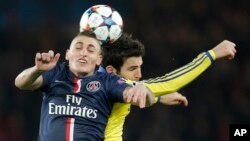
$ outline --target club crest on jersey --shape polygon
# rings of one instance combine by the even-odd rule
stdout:
[[[86,86],[86,89],[90,92],[95,92],[99,90],[101,86],[101,83],[98,81],[93,81],[89,82]]]

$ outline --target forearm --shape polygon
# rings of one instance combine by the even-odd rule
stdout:
[[[26,69],[22,72],[16,77],[15,82],[16,87],[20,88],[18,89],[28,90],[32,90],[36,89],[40,87],[42,83],[42,78],[41,76],[42,72],[37,70],[35,65],[34,67],[33,67]]]
[[[188,64],[182,67],[163,76],[147,80],[144,80],[144,84],[153,92],[155,96],[160,96],[166,94],[167,94],[178,91],[180,89],[186,85],[191,82],[201,74],[210,66],[212,62],[215,58],[214,52],[210,51],[209,52],[203,53],[201,54],[191,62]]]

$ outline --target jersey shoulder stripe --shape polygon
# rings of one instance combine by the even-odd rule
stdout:
[[[161,77],[151,79],[147,80],[143,80],[144,85],[145,85],[153,92],[155,96],[159,96],[170,93],[178,91],[180,89],[191,82],[203,72],[210,66],[215,57],[213,54],[210,58],[207,54],[210,52],[205,53],[205,52],[201,54],[190,63],[172,72]]]
[[[149,80],[143,80],[144,83],[149,83],[147,84],[154,83],[169,81],[176,78],[181,76],[197,68],[197,67],[202,68],[200,67],[204,67],[206,68],[208,64],[209,66],[211,63],[209,56],[205,52],[201,54],[191,62],[184,66],[178,69],[164,75],[160,77],[148,79]],[[206,64],[207,64],[207,65],[203,65]]]

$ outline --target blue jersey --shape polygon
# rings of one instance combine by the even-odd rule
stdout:
[[[43,95],[43,100],[42,104],[40,124],[39,135],[39,141],[98,141],[104,139],[104,132],[107,121],[112,109],[114,102],[124,102],[122,94],[124,90],[128,85],[121,79],[115,75],[111,74],[107,74],[98,72],[97,71],[95,75],[82,78],[76,78],[65,63],[59,64],[53,69],[43,74],[43,84],[41,88]]]

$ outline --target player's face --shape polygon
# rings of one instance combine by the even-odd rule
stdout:
[[[143,62],[142,59],[142,57],[129,57],[129,58],[125,60],[123,66],[122,66],[120,71],[118,75],[119,75],[124,78],[127,79],[129,79],[135,81],[141,80],[139,79],[142,77],[141,70],[141,66]]]
[[[70,49],[67,50],[66,56],[66,60],[68,60],[70,69],[76,76],[81,77],[92,75],[94,73],[96,65],[100,65],[100,64],[102,60],[101,52],[101,48],[97,40],[94,38],[89,37],[85,36],[77,36],[72,42],[70,46]]]

